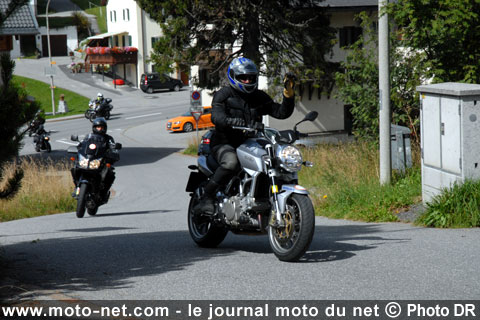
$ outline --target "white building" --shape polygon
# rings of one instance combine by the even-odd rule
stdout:
[[[123,65],[118,65],[116,72],[121,77],[125,76],[126,80],[138,87],[141,75],[145,73],[154,71],[154,67],[152,63],[148,61],[154,44],[162,35],[162,31],[160,25],[150,18],[150,16],[142,10],[134,0],[116,0],[114,1],[109,1],[106,7],[107,15],[107,25],[108,33],[88,38],[91,39],[108,39],[108,47],[119,46],[123,47],[128,46],[132,46],[138,48],[138,61],[137,66],[129,64],[125,65],[125,70]]]

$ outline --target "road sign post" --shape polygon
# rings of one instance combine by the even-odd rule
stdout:
[[[197,142],[199,142],[199,136],[198,129],[199,125],[199,120],[203,112],[203,108],[200,106],[193,106],[190,108],[190,112],[193,118],[195,119],[196,125]]]

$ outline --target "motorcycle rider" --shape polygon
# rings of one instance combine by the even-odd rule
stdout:
[[[107,134],[107,122],[104,118],[100,117],[94,120],[92,124],[92,132],[87,135],[84,140],[89,140],[93,135],[96,139],[100,140],[107,151],[105,153],[106,162],[112,164],[119,160],[119,155],[115,148],[115,142],[112,136]],[[113,183],[115,179],[115,173],[113,170],[113,165],[108,170],[103,183],[102,193],[101,195],[105,204],[108,200],[109,194],[110,194],[109,190]],[[75,175],[73,171],[76,168],[72,168],[72,175],[77,187],[77,181],[75,181]]]
[[[249,136],[244,131],[231,128],[235,126],[240,127],[251,126],[262,122],[262,115],[269,115],[278,119],[285,119],[291,116],[294,110],[294,86],[295,76],[288,72],[284,78],[283,103],[275,103],[269,95],[263,91],[258,89],[258,69],[253,61],[244,57],[238,57],[231,62],[227,71],[227,75],[230,86],[225,86],[215,93],[212,103],[212,121],[215,125],[215,130],[210,143],[212,154],[220,165],[206,186],[204,194],[200,202],[194,209],[197,213],[202,212],[213,215],[214,209],[214,198],[218,188],[224,187],[240,167],[236,152],[236,148],[244,142]]]

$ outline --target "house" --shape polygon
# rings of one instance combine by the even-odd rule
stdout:
[[[31,5],[25,5],[19,8],[8,17],[2,26],[0,26],[0,52],[10,51],[11,58],[15,58],[26,55],[34,55],[38,47],[37,40],[39,32],[39,27]],[[3,13],[7,10],[10,0],[0,0],[0,9]]]
[[[115,73],[138,88],[140,80],[140,76],[145,73],[154,71],[154,65],[149,61],[149,55],[155,43],[162,35],[162,31],[160,25],[150,18],[148,14],[143,10],[139,6],[134,0],[123,0],[121,1],[109,1],[106,7],[107,15],[107,33],[97,35],[88,38],[90,41],[89,47],[119,47],[123,48],[128,47],[133,47],[137,49],[135,63],[131,60],[127,63],[116,63],[114,68]],[[188,81],[185,76],[178,73],[176,77],[179,78],[183,76],[182,81]]]

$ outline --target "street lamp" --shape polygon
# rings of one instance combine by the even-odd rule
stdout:
[[[49,24],[48,13],[49,5],[51,0],[48,0],[46,7],[46,21],[47,35],[48,51],[49,57],[50,69],[52,69],[52,61],[51,52],[50,39]],[[51,94],[52,108],[52,112],[54,116],[55,114],[55,108],[54,93],[54,89],[53,74],[54,73],[50,72],[51,86]]]

